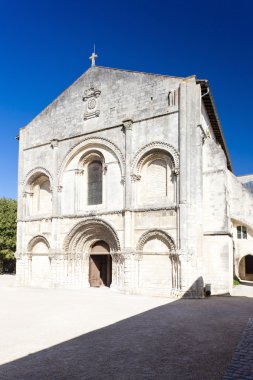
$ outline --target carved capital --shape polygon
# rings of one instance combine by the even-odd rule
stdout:
[[[122,123],[124,127],[125,130],[132,130],[133,121],[130,119],[125,119],[127,120],[123,120]]]
[[[179,168],[174,168],[173,170],[173,174],[176,176],[178,176],[180,172]]]
[[[63,186],[57,186],[57,192],[61,193],[63,188]]]
[[[75,169],[75,174],[78,175],[83,175],[84,171],[83,169]]]
[[[135,182],[140,181],[141,177],[141,175],[132,174],[131,177],[131,182]]]
[[[50,142],[51,149],[52,147],[53,149],[57,147],[58,147],[59,141],[60,140],[54,139],[53,138]]]
[[[125,260],[125,258],[123,254],[121,253],[116,252],[111,254],[113,262],[119,264],[123,264]]]
[[[134,259],[137,261],[142,261],[143,259],[143,252],[136,252],[134,256]]]
[[[25,191],[24,193],[23,191],[23,196],[24,198],[29,197],[27,196],[33,197],[34,193],[33,192],[29,192]]]

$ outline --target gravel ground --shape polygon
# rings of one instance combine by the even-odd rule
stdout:
[[[0,380],[26,380],[119,379],[136,379],[201,380],[222,379],[249,318],[253,316],[253,300],[245,297],[212,297],[201,300],[171,300],[163,298],[145,297],[122,295],[107,289],[68,290],[16,288],[12,286],[13,280],[0,276],[1,307],[0,320],[1,329],[0,350]]]

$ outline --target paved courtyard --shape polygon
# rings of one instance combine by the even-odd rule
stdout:
[[[12,286],[13,278],[0,275],[1,308],[0,317],[1,332],[0,347],[0,380],[30,380],[46,379],[50,380],[85,379],[184,379],[203,380],[222,379],[249,318],[253,316],[253,299],[244,297],[213,297],[202,300],[180,300],[122,295],[107,289],[67,290],[55,289],[25,289]]]

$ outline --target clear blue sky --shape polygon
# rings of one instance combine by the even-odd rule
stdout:
[[[196,74],[198,78],[209,79],[236,175],[253,173],[253,123],[252,119],[253,103],[253,21],[253,0],[216,0],[208,1],[186,0],[167,0],[89,1],[61,0],[25,1],[0,0],[0,124],[1,128],[0,167],[0,196],[16,198],[17,180],[17,157],[18,143],[15,139],[19,129],[25,125],[90,66],[89,58],[94,42],[99,56],[97,65],[179,76]]]

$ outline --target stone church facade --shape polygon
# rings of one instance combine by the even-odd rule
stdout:
[[[17,250],[17,278],[20,285],[27,286],[82,288],[93,286],[107,286],[126,293],[171,296],[202,297],[205,284],[211,283],[213,295],[231,292],[234,275],[247,280],[253,280],[251,261],[253,253],[253,194],[245,186],[245,181],[234,176],[225,141],[208,82],[191,77],[182,78],[92,66],[75,82],[32,121],[20,131]]]

